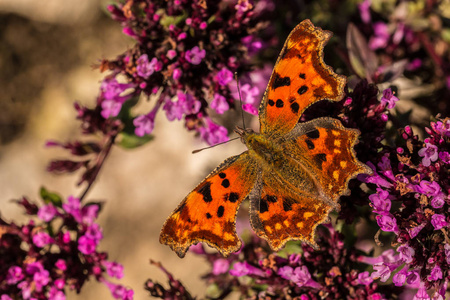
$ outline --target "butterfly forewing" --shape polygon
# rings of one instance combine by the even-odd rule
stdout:
[[[335,74],[331,68],[323,62],[323,47],[331,36],[331,32],[325,31],[314,26],[308,19],[298,25],[290,34],[285,43],[275,66],[259,109],[260,121],[260,132],[269,136],[280,136],[292,130],[297,123],[299,118],[305,109],[312,104],[323,99],[338,101],[342,98],[345,81],[345,77]]]
[[[168,245],[182,258],[190,246],[199,242],[205,242],[216,249],[224,255],[239,250],[241,243],[236,233],[235,227],[236,213],[241,203],[253,187],[257,174],[257,165],[245,151],[243,154],[229,158],[218,167],[191,192],[165,222],[160,235],[160,242]]]

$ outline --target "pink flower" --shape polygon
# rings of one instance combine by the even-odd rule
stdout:
[[[217,93],[215,93],[212,102],[210,103],[210,107],[215,110],[218,114],[222,114],[229,109],[229,105],[225,97]]]
[[[92,238],[88,237],[83,235],[83,236],[80,237],[78,241],[78,250],[82,253],[86,255],[89,255],[95,252],[96,251],[97,241]]]
[[[54,207],[52,203],[47,204],[49,205],[44,205],[39,208],[38,214],[37,214],[40,219],[46,222],[48,222],[52,220],[56,214],[57,213],[57,209]]]
[[[123,266],[120,264],[116,262],[114,262],[104,261],[103,264],[105,266],[107,274],[112,277],[114,277],[118,279],[121,279],[123,276]]]
[[[381,98],[380,101],[386,105],[387,105],[387,108],[390,109],[394,108],[396,102],[400,100],[395,96],[394,95],[391,89],[392,88],[388,88],[384,90]]]
[[[81,222],[81,207],[79,199],[72,196],[69,196],[67,200],[67,202],[62,204],[62,208],[69,214],[72,215],[77,222]]]
[[[185,54],[185,59],[190,63],[194,65],[199,65],[201,62],[204,57],[205,59],[206,53],[206,52],[203,48],[201,51],[197,45],[190,50],[187,50]]]
[[[214,275],[218,275],[226,273],[229,269],[230,265],[229,261],[225,259],[218,259],[214,260],[212,272]]]
[[[178,80],[182,75],[182,73],[183,73],[181,69],[177,68],[173,70],[173,72],[172,76],[174,80]]]
[[[399,252],[399,259],[406,263],[411,263],[413,259],[413,257],[415,253],[414,249],[406,245],[402,245],[397,248],[397,252]]]
[[[228,133],[225,127],[216,124],[208,118],[206,118],[206,123],[204,127],[200,127],[198,130],[203,140],[204,140],[210,145],[214,145],[228,140]]]
[[[433,145],[429,143],[425,143],[425,147],[419,150],[418,152],[419,156],[423,157],[422,162],[423,166],[427,167],[431,165],[431,162],[433,162],[437,160],[438,158],[438,150],[437,146]]]
[[[102,109],[101,114],[103,118],[107,119],[111,117],[116,117],[119,113],[122,107],[122,102],[112,99],[107,99],[103,101],[102,101],[101,105]]]
[[[142,77],[146,79],[156,71],[160,71],[161,70],[163,66],[162,62],[159,62],[155,56],[150,62],[148,59],[148,54],[144,54],[140,56],[136,62],[137,63],[136,70],[137,74],[141,77]]]
[[[438,214],[434,214],[431,218],[431,223],[435,229],[435,230],[439,230],[444,227],[448,225],[448,224],[444,215]]]
[[[264,276],[265,276],[265,274],[262,270],[258,268],[253,266],[246,262],[236,262],[233,266],[231,270],[229,271],[230,275],[238,277],[249,275]]]
[[[53,240],[47,232],[40,231],[35,234],[34,234],[32,238],[33,242],[36,246],[41,248],[53,242]]]
[[[390,232],[397,232],[398,230],[396,219],[391,213],[384,215],[380,215],[376,216],[376,219],[379,226],[383,231]]]
[[[58,259],[55,264],[56,267],[61,270],[64,271],[68,268],[67,267],[65,260],[61,259]]]
[[[149,113],[144,115],[139,116],[133,120],[133,124],[136,128],[135,129],[135,133],[136,135],[141,137],[152,133],[154,126],[154,120],[156,115],[157,109],[158,108],[154,109]]]
[[[256,108],[251,104],[244,104],[243,103],[242,108],[244,111],[253,115],[257,115],[258,113],[258,109]]]
[[[216,75],[216,79],[220,86],[225,86],[230,82],[233,80],[233,73],[229,70],[226,68],[222,68]]]
[[[22,270],[23,269],[18,266],[11,266],[8,270],[8,272],[6,276],[6,283],[10,285],[13,285],[20,281],[24,278],[24,275]]]

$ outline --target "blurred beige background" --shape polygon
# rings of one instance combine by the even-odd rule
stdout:
[[[80,136],[73,101],[93,106],[97,95],[102,74],[90,67],[103,58],[113,58],[133,45],[133,41],[122,34],[120,25],[108,18],[105,7],[110,1],[94,0],[48,0],[44,1],[18,0],[0,0],[0,79],[2,92],[0,98],[0,189],[2,193],[0,200],[0,213],[4,219],[21,223],[27,220],[20,208],[9,200],[25,196],[37,201],[39,188],[43,186],[64,196],[79,195],[82,189],[76,188],[77,175],[56,176],[46,173],[45,168],[50,159],[67,157],[65,152],[54,148],[46,149],[43,144],[50,139],[65,141]],[[164,220],[192,188],[219,163],[227,157],[240,152],[244,148],[238,141],[194,155],[190,154],[191,150],[205,146],[183,128],[183,122],[169,123],[161,112],[156,120],[154,141],[139,149],[130,151],[114,148],[101,173],[99,179],[88,196],[88,200],[104,200],[106,204],[98,221],[104,229],[104,238],[100,245],[100,250],[107,251],[110,259],[122,263],[125,268],[125,277],[119,282],[135,290],[135,299],[149,299],[148,294],[142,289],[146,278],[152,278],[166,284],[166,278],[156,267],[149,265],[149,259],[159,261],[187,286],[193,295],[203,296],[206,288],[199,278],[208,268],[202,259],[189,254],[181,260],[167,247],[159,244],[158,235]],[[69,293],[69,299],[112,299],[108,289],[101,284],[91,280],[83,289],[82,294]]]

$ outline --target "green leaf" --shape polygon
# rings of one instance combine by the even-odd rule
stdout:
[[[51,203],[55,206],[60,207],[62,206],[62,198],[59,194],[52,192],[48,191],[45,187],[41,187],[40,190],[40,196],[43,200],[45,204],[47,204]]]
[[[146,135],[142,137],[137,136],[133,133],[121,132],[118,137],[118,141],[117,145],[118,145],[126,149],[133,149],[141,146],[145,144],[153,139],[153,135]]]

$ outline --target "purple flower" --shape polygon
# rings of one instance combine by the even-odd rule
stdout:
[[[426,180],[422,180],[419,185],[420,186],[415,186],[415,190],[418,192],[423,194],[427,196],[427,197],[436,196],[440,195],[442,192],[441,193],[441,188],[440,186],[436,181],[430,182]]]
[[[376,216],[376,219],[379,226],[383,231],[390,232],[397,232],[398,230],[396,219],[392,214],[387,214],[385,215],[380,215]]]
[[[72,196],[69,196],[67,200],[67,202],[62,204],[62,208],[69,214],[72,215],[77,222],[81,222],[81,212],[80,203],[79,199]]]
[[[93,223],[95,223],[94,222],[98,215],[99,206],[97,205],[85,205],[81,210],[82,222],[89,225]]]
[[[128,89],[136,87],[135,86],[135,84],[129,83],[120,83],[115,79],[117,78],[107,78],[103,80],[103,81],[100,88],[103,98],[107,100],[115,100],[122,103],[127,100],[129,99],[130,95],[121,96],[122,93]]]
[[[425,143],[425,147],[419,150],[418,152],[419,156],[423,157],[422,162],[422,164],[426,167],[430,166],[430,164],[438,159],[438,155],[437,146],[433,145],[429,143]]]
[[[52,203],[47,204],[49,205],[44,205],[39,208],[38,214],[37,214],[40,219],[46,222],[48,222],[52,220],[57,213],[57,209],[54,207]]]
[[[442,208],[444,206],[445,202],[444,197],[443,195],[438,195],[440,196],[435,196],[431,201],[431,206],[436,209]]]
[[[181,69],[177,68],[173,70],[172,76],[174,80],[179,80],[181,78],[182,74],[183,73]]]
[[[380,214],[385,214],[385,215],[389,214],[389,213],[391,206],[391,200],[387,197],[389,197],[389,192],[380,188],[377,188],[377,193],[370,195],[369,198],[371,200],[373,208],[374,208],[374,212]]]
[[[404,262],[407,263],[411,263],[413,259],[414,253],[415,255],[415,250],[412,248],[406,245],[402,245],[397,248],[397,252],[399,252],[399,259]]]
[[[363,285],[368,285],[372,283],[373,282],[373,278],[371,277],[369,272],[367,271],[365,271],[358,274],[358,276],[357,283]]]
[[[427,276],[427,279],[430,281],[436,281],[443,278],[443,274],[441,268],[436,264],[432,270],[431,271],[430,275]]]
[[[251,84],[244,84],[241,88],[241,90],[242,102],[246,104],[250,104],[254,105],[258,103],[260,99],[258,99],[259,93],[260,93],[259,89],[255,86],[253,88],[249,85]]]
[[[183,116],[184,110],[182,106],[179,101],[174,102],[169,98],[167,98],[165,104],[163,107],[164,111],[165,109],[167,120],[172,121],[176,119],[180,121]]]
[[[114,284],[106,280],[101,281],[108,287],[112,295],[115,299],[128,300],[132,300],[134,294],[133,290],[129,289],[127,289],[121,285]]]
[[[405,284],[407,274],[408,272],[408,267],[406,266],[403,268],[398,272],[394,275],[392,280],[395,286],[403,286],[404,282]]]
[[[244,111],[253,115],[257,115],[258,113],[258,109],[253,106],[255,105],[249,104],[244,104],[243,103],[242,108]]]
[[[225,127],[216,124],[208,118],[205,118],[206,122],[205,126],[198,129],[203,140],[204,140],[210,145],[214,145],[228,140],[228,133]]]
[[[230,262],[226,259],[215,259],[213,265],[212,272],[214,275],[218,275],[226,273],[229,269],[230,266]]]
[[[447,224],[445,216],[440,214],[434,214],[431,218],[431,223],[435,229],[436,230],[438,230],[446,226],[447,226]]]
[[[373,27],[374,27],[374,36],[372,36],[369,42],[369,47],[373,50],[386,47],[388,43],[390,36],[390,35],[387,24],[386,24],[382,22],[376,22]]]
[[[122,102],[120,102],[114,99],[107,99],[102,101],[101,105],[102,109],[101,114],[103,118],[107,119],[111,117],[116,117],[119,113],[122,107]]]
[[[94,240],[99,241],[103,238],[102,229],[97,223],[95,223],[89,226],[88,227],[85,233],[85,237],[86,236],[93,239]]]
[[[421,283],[419,288],[413,299],[414,300],[429,300],[430,298],[425,287],[423,283]]]
[[[229,272],[230,275],[238,277],[249,275],[254,275],[263,277],[266,275],[265,274],[262,270],[258,268],[253,266],[246,262],[236,262],[233,266],[231,270]]]
[[[389,266],[386,264],[382,262],[381,262],[373,265],[373,269],[376,271],[372,273],[371,276],[373,279],[377,279],[380,278],[380,281],[385,282],[389,279],[391,274],[391,270]]]
[[[16,286],[21,290],[22,298],[25,299],[30,299],[32,291],[32,288],[30,284],[26,281],[22,281]]]
[[[14,300],[8,295],[4,294],[0,296],[0,300]]]
[[[449,164],[450,164],[450,156],[449,152],[443,151],[444,152],[439,152],[439,159],[441,159],[444,163]]]
[[[409,228],[407,230],[411,238],[413,238],[417,236],[420,231],[424,228],[426,224],[424,223],[421,224],[415,227]]]
[[[229,105],[225,97],[217,93],[215,93],[212,102],[210,103],[210,107],[215,110],[218,114],[222,114],[229,109]]]
[[[8,272],[6,276],[6,283],[10,285],[16,284],[17,282],[21,281],[24,277],[24,275],[21,267],[17,266],[11,266],[8,270]]]
[[[369,24],[371,21],[371,16],[370,11],[371,1],[369,0],[365,0],[357,5],[360,13],[361,19],[364,22],[362,23]]]
[[[411,285],[416,283],[420,281],[420,277],[419,273],[415,270],[411,271],[410,270],[407,274],[407,277],[406,282]]]
[[[49,271],[44,269],[43,269],[38,272],[34,273],[33,278],[36,288],[37,291],[42,291],[42,288],[47,285],[50,281]]]
[[[449,137],[450,137],[450,119],[446,119],[444,122],[440,121],[438,121],[435,123],[434,124],[434,128],[436,132],[444,136]],[[450,77],[449,78],[450,80]],[[433,126],[433,123],[432,124]]]
[[[58,259],[55,264],[56,267],[61,270],[64,271],[68,268],[67,267],[65,260],[61,259]]]
[[[220,86],[225,86],[230,82],[233,80],[233,73],[229,70],[226,68],[222,68],[216,75],[215,77]]]
[[[178,101],[180,105],[183,109],[184,114],[197,114],[200,110],[201,106],[201,102],[196,99],[195,97],[188,93],[177,92],[177,95]]]
[[[176,57],[177,53],[175,50],[171,49],[167,51],[167,54],[166,54],[169,59],[172,59]]]
[[[190,63],[194,65],[196,65],[200,64],[203,58],[205,58],[206,52],[203,48],[201,51],[197,45],[190,50],[187,50],[185,54],[185,59]]]
[[[136,128],[135,129],[135,133],[136,135],[141,137],[152,133],[154,126],[154,120],[156,115],[156,111],[153,111],[149,113],[144,115],[141,115],[137,117],[133,120],[133,124]]]
[[[59,291],[56,287],[52,286],[49,291],[48,295],[48,299],[51,300],[65,300],[66,298],[65,294],[60,289]]]
[[[293,274],[291,278],[292,281],[297,284],[297,286],[301,287],[307,284],[308,282],[311,278],[311,276],[306,266],[299,266],[301,267],[296,267],[293,272]]]
[[[33,242],[36,246],[41,248],[53,242],[53,240],[47,232],[40,231],[35,234],[34,234],[32,238]]]
[[[96,251],[97,241],[90,237],[84,236],[84,235],[80,237],[78,241],[78,250],[82,253],[86,255],[88,255],[92,254]]]
[[[448,263],[450,266],[450,245],[446,243],[444,246],[444,251],[446,258],[447,265]]]
[[[162,68],[162,63],[158,61],[156,57],[152,58],[153,59],[149,62],[147,54],[143,54],[138,58],[137,63],[136,70],[138,75],[146,79],[156,71],[160,71]]]
[[[116,262],[114,262],[104,261],[103,264],[105,266],[107,274],[112,277],[114,277],[118,279],[121,279],[123,276],[123,266],[120,264]]]
[[[397,101],[399,101],[399,99],[395,96],[394,95],[391,89],[392,88],[388,88],[383,91],[381,99],[380,98],[381,103],[383,103],[388,106],[386,107],[389,109],[395,108],[394,107]]]

